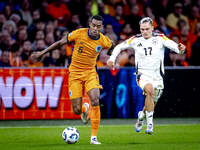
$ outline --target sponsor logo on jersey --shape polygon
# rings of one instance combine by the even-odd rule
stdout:
[[[140,43],[136,46],[138,47],[142,47],[142,44]]]
[[[152,42],[152,44],[156,45],[157,43],[158,45],[158,40],[157,39],[153,39]]]
[[[102,46],[101,45],[97,45],[96,49],[96,53],[100,52],[102,50]]]

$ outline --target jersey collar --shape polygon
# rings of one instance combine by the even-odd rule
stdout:
[[[99,33],[99,37],[95,39],[92,38],[89,34],[90,29],[89,28],[88,33],[89,38],[91,38],[93,40],[98,40],[100,38],[100,34]]]

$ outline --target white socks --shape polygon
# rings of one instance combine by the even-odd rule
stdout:
[[[154,111],[146,111],[146,116],[147,122],[147,126],[150,124],[154,125],[153,124],[153,115]]]
[[[145,113],[142,111],[141,110],[138,114],[138,118],[142,121],[145,117]]]
[[[97,141],[97,136],[91,136],[91,140],[93,140],[95,137]]]

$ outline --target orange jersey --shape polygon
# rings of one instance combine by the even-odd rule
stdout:
[[[83,28],[81,29],[75,30],[67,35],[66,37],[68,42],[74,42],[74,45],[72,55],[72,59],[71,63],[69,67],[69,71],[72,72],[77,72],[82,73],[80,72],[89,73],[95,71],[95,67],[97,58],[101,50],[110,48],[111,44],[112,44],[110,39],[102,34],[100,32],[100,34],[99,38],[95,39],[92,39],[89,34],[89,28]]]

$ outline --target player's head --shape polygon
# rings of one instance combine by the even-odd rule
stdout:
[[[154,29],[153,24],[153,20],[149,17],[143,17],[145,18],[141,19],[140,23],[139,21],[140,29],[141,33],[144,38],[147,39],[151,38],[152,34],[152,32]]]
[[[103,21],[104,21],[102,17],[100,15],[96,15],[92,17],[90,23],[89,24],[90,28],[90,32],[89,33],[91,37],[95,39],[99,37],[99,34],[100,32],[103,28]]]

